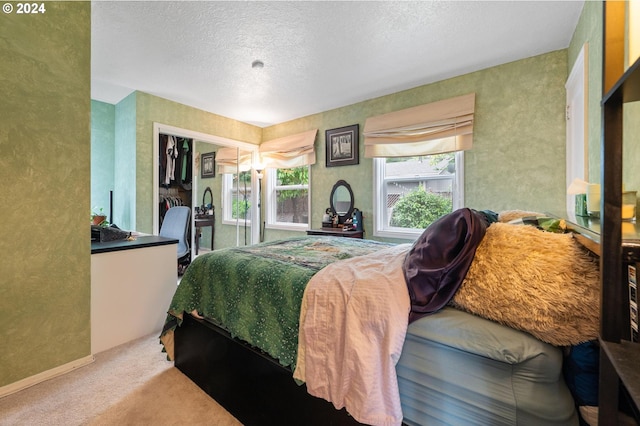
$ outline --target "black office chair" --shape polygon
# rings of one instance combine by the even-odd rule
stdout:
[[[180,276],[190,262],[191,258],[189,239],[191,208],[184,206],[171,207],[166,213],[160,231],[159,235],[163,237],[178,239],[177,251],[178,271]]]

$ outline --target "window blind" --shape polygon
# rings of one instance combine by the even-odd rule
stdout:
[[[365,157],[369,158],[382,157],[401,157],[421,155],[429,155],[470,149],[472,147],[475,99],[475,93],[435,102],[376,116],[368,118],[365,123],[363,134],[365,139]]]
[[[313,129],[305,132],[263,142],[259,147],[261,158],[267,168],[293,168],[302,166],[315,164],[316,159],[314,145],[317,129]]]
[[[251,170],[252,158],[252,153],[249,151],[242,151],[236,148],[220,148],[216,153],[216,164],[219,174],[234,174],[240,172]]]

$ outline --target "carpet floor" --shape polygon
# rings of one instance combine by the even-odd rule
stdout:
[[[91,364],[10,395],[0,398],[0,426],[27,425],[162,425],[176,425],[180,424],[230,426],[242,424],[238,421],[185,376],[166,359],[156,333],[95,355],[95,361]]]

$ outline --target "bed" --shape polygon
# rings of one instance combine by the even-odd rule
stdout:
[[[556,309],[566,301],[580,296],[582,303],[597,302],[597,266],[582,257],[576,264],[570,235],[561,236],[563,246],[554,249],[554,254],[528,260],[537,267],[548,270],[547,261],[555,265],[552,274],[557,282],[545,282],[544,291],[554,296],[546,302],[539,299],[524,301],[522,286],[529,292],[541,271],[519,270],[517,276],[502,276],[494,270],[514,269],[491,267],[492,262],[504,263],[505,252],[523,245],[510,234],[517,226],[489,226],[461,283],[444,306],[407,324],[412,302],[403,279],[402,263],[414,245],[404,244],[394,245],[367,240],[309,236],[220,250],[198,257],[187,270],[169,308],[169,314],[161,338],[170,359],[182,371],[244,424],[405,424],[578,425],[575,402],[562,376],[562,347],[595,338],[598,319],[592,315],[567,321],[567,309]],[[548,247],[550,234],[533,228],[520,226],[525,238]],[[497,290],[487,283],[509,281],[496,302],[488,302]],[[555,295],[556,288],[571,287],[568,294]],[[508,312],[518,299],[522,310]],[[565,286],[566,280],[579,277],[574,286]],[[332,306],[334,310],[316,311],[317,306]],[[569,264],[555,256],[560,251]],[[502,242],[500,232],[510,233]],[[336,294],[325,289],[340,288]],[[325,347],[313,347],[322,341]]]

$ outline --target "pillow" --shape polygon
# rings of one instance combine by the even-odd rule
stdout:
[[[421,317],[437,311],[447,304],[462,282],[471,263],[477,246],[484,236],[488,223],[487,216],[469,208],[462,208],[443,216],[428,226],[422,234],[415,242],[408,253],[403,264],[403,270],[411,302],[410,323]]]
[[[597,338],[599,325],[599,268],[597,260],[586,252],[570,233],[563,234],[546,232],[531,226],[517,226],[505,223],[495,223],[487,228],[485,236],[480,243],[464,280],[451,302],[452,306],[531,334],[538,339],[556,346],[574,345]]]

